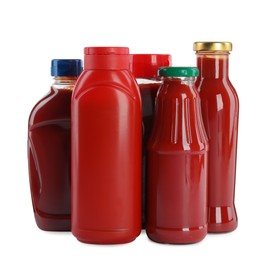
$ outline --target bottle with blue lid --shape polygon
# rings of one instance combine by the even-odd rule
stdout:
[[[35,219],[38,227],[43,230],[50,231],[69,231],[71,227],[70,190],[70,156],[71,136],[70,132],[71,124],[70,108],[71,104],[71,96],[76,81],[82,70],[82,61],[78,59],[54,59],[51,63],[51,75],[54,79],[49,93],[38,102],[31,111],[28,124],[28,160],[30,185],[32,201]]]

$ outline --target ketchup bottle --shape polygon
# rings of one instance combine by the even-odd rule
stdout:
[[[108,244],[125,243],[133,241],[141,232],[141,154],[142,126],[141,99],[137,84],[129,68],[129,49],[124,47],[87,47],[84,51],[84,70],[77,83],[72,98],[72,217],[72,233],[80,242],[99,244]]]
[[[237,216],[234,202],[236,167],[237,144],[238,126],[238,119],[239,103],[237,94],[229,79],[228,72],[228,66],[229,53],[232,49],[232,44],[229,42],[194,42],[194,48],[197,58],[197,65],[200,71],[200,76],[196,83],[201,99],[202,115],[210,146],[208,168],[208,205],[209,209],[208,218],[208,232],[225,232],[234,230],[237,226]]]
[[[164,67],[159,70],[159,76],[162,76],[163,82],[158,92],[156,100],[156,109],[153,130],[148,145],[148,180],[147,184],[148,206],[147,225],[146,229],[148,237],[154,241],[162,243],[168,243],[181,244],[198,242],[206,236],[207,230],[207,158],[208,144],[201,116],[199,95],[194,85],[195,76],[198,76],[198,69],[193,67]]]
[[[70,147],[71,143],[70,140],[71,136],[70,132],[71,124],[70,107],[73,88],[78,77],[82,70],[82,64],[81,60],[63,59],[52,59],[51,75],[55,78],[54,79],[50,92],[35,105],[29,117],[28,132],[28,155],[29,173],[31,193],[35,219],[37,224],[40,229],[48,231],[69,231],[71,227],[70,190]]]
[[[130,69],[135,77],[139,86],[142,102],[142,122],[143,126],[142,147],[142,228],[146,228],[146,189],[147,155],[147,142],[150,136],[151,131],[153,123],[153,119],[155,107],[155,99],[158,89],[161,84],[161,79],[157,75],[159,67],[167,66],[171,66],[171,56],[167,54],[131,54],[130,57]]]

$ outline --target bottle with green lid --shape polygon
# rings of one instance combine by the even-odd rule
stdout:
[[[148,145],[148,191],[147,196],[148,214],[146,231],[149,238],[154,241],[162,243],[184,244],[197,242],[201,240],[206,236],[207,230],[207,161],[208,143],[201,116],[200,103],[199,95],[194,85],[195,80],[199,73],[197,68],[193,67],[164,67],[159,69],[158,75],[162,77],[162,84],[157,94],[154,124],[150,139]]]

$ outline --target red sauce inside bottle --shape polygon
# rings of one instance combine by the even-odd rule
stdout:
[[[147,233],[150,238],[155,241],[165,243],[192,243],[197,242],[203,239],[207,232],[207,194],[206,189],[207,152],[208,146],[201,119],[199,97],[196,89],[181,83],[180,79],[165,79],[157,95],[155,119],[152,134],[148,146],[148,210]]]
[[[70,159],[71,147],[70,134],[71,128],[70,109],[72,89],[59,89],[51,86],[51,91],[42,99],[36,104],[31,113],[29,119],[28,144],[29,170],[32,199],[35,217],[38,227],[44,230],[70,230]]]
[[[235,187],[236,160],[237,150],[238,120],[239,103],[237,94],[228,77],[228,54],[206,54],[197,53],[197,63],[201,75],[196,83],[200,94],[201,100],[202,115],[210,146],[208,168],[208,204],[209,208],[208,223],[208,232],[224,232],[234,230],[237,226],[237,216],[234,203]]]

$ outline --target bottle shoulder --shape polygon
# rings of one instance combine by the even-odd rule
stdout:
[[[50,91],[42,98],[36,103],[30,113],[29,118],[29,127],[40,122],[50,120],[62,120],[67,118],[68,119],[69,118],[71,98],[72,93],[72,89],[58,89],[54,87],[51,87]]]
[[[173,97],[169,95],[164,96],[162,95],[157,98],[156,107],[156,111],[153,130],[149,143],[149,149],[153,150],[166,151],[186,152],[190,153],[204,151],[208,151],[208,141],[204,129],[200,109],[200,100],[197,95],[193,96],[192,98],[182,94],[181,95]]]
[[[73,100],[78,99],[90,92],[95,93],[104,93],[104,95],[107,91],[114,92],[121,92],[133,98],[139,98],[139,88],[137,83],[130,71],[126,70],[89,70],[83,72],[80,76],[75,87],[73,94]]]
[[[201,100],[211,100],[215,99],[224,100],[230,100],[231,103],[236,103],[237,105],[239,104],[239,100],[238,95],[234,87],[230,81],[229,79],[202,79],[198,84],[197,88],[200,95]]]
[[[167,84],[162,84],[159,89],[157,96],[157,98],[172,99],[172,98],[183,99],[187,98],[192,99],[198,98],[199,96],[198,92],[195,86],[190,86],[182,84],[177,84],[173,85]]]

